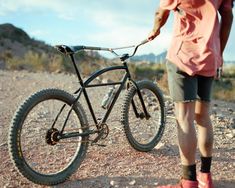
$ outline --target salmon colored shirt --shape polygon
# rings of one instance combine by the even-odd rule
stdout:
[[[169,49],[167,55],[167,59],[178,66],[178,68],[190,75],[215,76],[217,68],[222,65],[222,60],[220,46],[220,38],[219,34],[220,26],[218,16],[218,10],[221,9],[232,9],[232,0],[160,0],[160,8],[170,10],[174,10],[174,23],[173,38]]]

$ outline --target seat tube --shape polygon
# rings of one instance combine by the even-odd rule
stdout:
[[[79,81],[82,87],[83,87],[83,81],[80,74],[79,70],[75,62],[75,60],[73,54],[71,54],[70,57],[74,67]]]

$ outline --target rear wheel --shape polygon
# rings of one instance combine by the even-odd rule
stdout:
[[[83,132],[87,130],[87,119],[82,106],[78,103],[73,104],[75,100],[73,96],[64,91],[56,89],[45,89],[34,94],[22,104],[15,114],[10,127],[8,140],[9,144],[9,151],[12,159],[16,167],[21,174],[32,182],[39,184],[52,185],[60,183],[66,180],[80,165],[85,156],[88,145],[88,136],[64,139],[59,140],[59,135],[69,111],[73,107],[70,115],[63,133],[75,132],[76,131]],[[61,111],[61,112],[53,128],[52,125],[57,115]],[[64,106],[63,110],[60,109]]]
[[[149,117],[145,117],[145,114],[142,107],[139,96],[138,97],[137,89],[133,86],[130,87],[127,92],[122,107],[122,121],[127,139],[132,147],[139,151],[149,151],[153,149],[157,144],[160,140],[163,134],[165,125],[165,110],[163,97],[160,89],[153,83],[149,81],[142,81],[137,83],[139,89],[143,98]]]

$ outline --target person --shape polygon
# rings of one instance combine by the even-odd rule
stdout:
[[[211,166],[213,145],[213,129],[209,114],[212,83],[223,63],[223,53],[230,34],[233,18],[232,8],[233,0],[160,0],[160,5],[155,14],[154,26],[147,39],[151,41],[160,34],[160,30],[166,22],[169,16],[170,11],[174,11],[174,23],[173,36],[171,44],[167,54],[167,63],[168,83],[171,97],[174,102],[176,120],[177,124],[178,142],[182,167],[182,177],[178,185],[159,186],[162,188],[214,188],[210,170]],[[195,159],[197,144],[201,155],[201,170],[197,175],[196,171],[196,164]],[[194,124],[195,120],[198,130],[198,136],[197,138]]]

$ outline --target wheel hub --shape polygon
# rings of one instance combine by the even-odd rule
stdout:
[[[54,145],[58,143],[59,141],[59,134],[60,134],[58,130],[54,128],[52,128],[48,130],[46,136],[46,143],[50,145]]]

